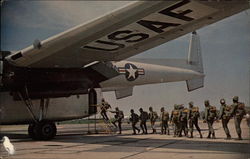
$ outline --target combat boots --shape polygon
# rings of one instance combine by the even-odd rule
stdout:
[[[155,134],[155,130],[154,128],[151,134]]]
[[[200,133],[202,132],[199,132],[200,136],[200,138],[203,138],[202,134]]]
[[[229,134],[227,134],[227,136],[226,140],[230,140],[231,139],[231,135]]]
[[[189,138],[193,138],[193,131],[192,133],[191,131],[190,136]]]
[[[209,140],[211,138],[211,134],[210,131],[207,137]]]
[[[215,134],[216,133],[212,133],[212,139],[216,139]]]
[[[239,134],[237,140],[242,140],[241,134]]]
[[[155,128],[154,130],[153,128],[153,134],[156,134],[157,133]]]

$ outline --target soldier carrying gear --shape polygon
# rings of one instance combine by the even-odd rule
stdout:
[[[149,114],[149,118],[151,123],[151,127],[153,131],[152,134],[155,134],[156,132],[155,123],[158,117],[157,112],[153,111],[153,108],[151,107],[149,107],[149,112],[150,110]]]
[[[161,121],[161,134],[166,134],[166,132],[169,132],[167,134],[170,135],[169,130],[168,122],[169,120],[169,113],[163,109],[165,108],[163,106],[161,109],[161,113],[160,117]]]
[[[139,115],[140,122],[140,126],[143,132],[142,133],[144,134],[148,134],[147,130],[147,126],[146,123],[149,117],[147,112],[145,110],[144,112],[142,108],[139,109],[140,113],[140,117]]]
[[[207,99],[204,103],[205,107],[205,121],[206,121],[208,125],[209,133],[207,137],[207,138],[211,138],[211,134],[212,134],[212,138],[215,139],[215,132],[213,128],[213,124],[217,117],[217,111],[215,106],[212,106],[210,105],[208,100]]]
[[[132,109],[130,110],[131,114],[129,120],[131,122],[133,131],[133,135],[137,134],[136,133],[136,129],[138,132],[139,133],[140,133],[140,129],[136,127],[136,123],[137,124],[139,120],[139,116],[135,113],[134,114],[134,110]]]
[[[227,136],[227,139],[231,139],[231,137],[227,124],[228,126],[228,123],[232,115],[232,107],[228,105],[226,105],[226,103],[225,99],[221,99],[220,102],[221,106],[220,108],[219,119],[223,120],[222,121],[222,125],[225,132]]]
[[[240,102],[238,102],[239,98],[240,97],[237,96],[233,97],[232,111],[232,115],[234,116],[235,123],[235,127],[238,135],[238,139],[241,140],[242,140],[241,133],[241,129],[240,125],[243,117],[246,113],[245,108],[245,104]]]
[[[113,122],[112,122],[115,127],[117,128],[116,122],[118,122],[119,134],[121,134],[122,130],[121,126],[122,122],[122,120],[124,117],[123,111],[119,110],[118,106],[117,108],[116,106],[115,111],[110,111],[111,113],[115,113],[115,117],[114,115],[115,119]]]
[[[200,135],[200,138],[202,138],[201,129],[199,127],[198,123],[198,119],[200,116],[199,109],[198,107],[194,107],[193,104],[193,102],[189,102],[189,115],[188,117],[189,121],[190,137],[191,138],[193,138],[193,130],[194,124],[196,128]]]
[[[179,136],[180,127],[180,123],[179,121],[180,117],[180,113],[179,106],[175,104],[174,107],[174,109],[171,114],[170,121],[172,123],[174,123],[174,136],[175,138],[178,134]]]
[[[107,115],[107,110],[112,107],[110,105],[108,102],[107,103],[103,97],[102,99],[101,108],[101,112],[100,113],[102,116],[104,120],[108,121],[109,119]]]
[[[179,107],[181,108],[180,111],[180,128],[179,137],[182,137],[182,132],[183,130],[186,137],[188,134],[188,125],[187,127],[188,117],[189,111],[186,107],[185,109],[184,106]]]

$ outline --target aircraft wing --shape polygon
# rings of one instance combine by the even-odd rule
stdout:
[[[35,40],[32,45],[22,50],[16,52],[8,56],[7,60],[16,66],[40,68],[62,67],[66,68],[71,67],[82,67],[96,61],[117,61],[122,60],[181,36],[207,25],[215,22],[249,8],[249,0],[224,0],[220,1],[214,0],[207,1],[207,0],[184,0],[180,1],[140,1],[132,3],[103,16],[86,23],[80,25],[43,41]]]

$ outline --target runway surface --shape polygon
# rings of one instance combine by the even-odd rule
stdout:
[[[8,136],[15,147],[16,151],[16,154],[8,157],[1,144],[0,158],[21,159],[103,159],[164,159],[168,158],[181,159],[216,159],[250,159],[250,148],[249,127],[248,129],[245,119],[242,123],[243,140],[235,140],[237,136],[235,130],[233,120],[231,120],[229,124],[229,129],[231,130],[232,140],[225,140],[225,134],[221,122],[215,123],[214,127],[216,128],[216,139],[206,139],[207,133],[207,125],[203,123],[200,124],[204,138],[200,139],[198,133],[194,131],[195,138],[189,139],[191,138],[181,137],[182,138],[173,137],[171,128],[171,135],[150,134],[146,135],[131,135],[132,131],[129,124],[124,124],[125,130],[122,135],[116,134],[109,134],[102,132],[103,128],[98,124],[97,127],[99,131],[99,134],[87,134],[87,124],[68,124],[58,125],[58,135],[51,141],[34,141],[29,138],[27,134],[27,125],[23,126],[1,126],[1,136],[6,135]],[[90,127],[93,128],[93,123]],[[151,132],[150,127],[149,128],[149,132]],[[158,126],[158,133],[160,128]]]

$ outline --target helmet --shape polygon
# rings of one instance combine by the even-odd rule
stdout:
[[[189,101],[189,106],[192,107],[194,106],[192,105],[194,105],[192,101],[190,103]]]
[[[221,99],[220,102],[221,104],[225,104],[225,99]]]
[[[184,107],[184,105],[182,104],[178,106],[180,108],[178,109],[183,109]]]
[[[160,107],[162,108],[159,110],[164,111],[164,107]]]
[[[209,100],[205,100],[204,102],[205,106],[208,106],[209,104]]]
[[[178,109],[178,105],[176,103],[174,106],[174,109]]]
[[[238,96],[234,96],[233,98],[233,102],[238,102],[239,97]]]

